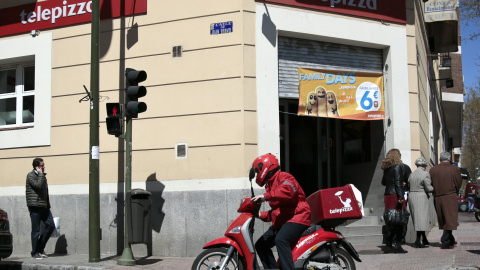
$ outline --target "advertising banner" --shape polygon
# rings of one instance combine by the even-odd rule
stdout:
[[[260,0],[255,0],[258,2],[267,2],[316,10],[325,11],[338,14],[342,14],[391,22],[405,24],[406,22],[406,1],[402,0]]]
[[[452,20],[457,21],[458,19],[456,9],[458,5],[458,0],[431,0],[425,3],[424,17],[426,22],[448,21]]]
[[[29,32],[33,30],[38,30],[51,29],[66,26],[91,22],[92,4],[92,0],[52,0],[48,1],[40,1],[33,3],[2,9],[2,18],[0,21],[0,37],[5,36]],[[100,17],[102,20],[147,13],[147,0],[126,0],[122,1],[116,0],[100,0]]]
[[[310,69],[298,68],[299,90],[299,98],[298,115],[346,119],[365,120],[385,119],[383,76],[381,73],[374,73],[331,70]]]

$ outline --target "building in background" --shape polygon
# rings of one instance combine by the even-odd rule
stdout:
[[[418,156],[425,156],[433,166],[438,162],[438,153],[461,146],[461,108],[463,104],[463,91],[441,88],[452,79],[456,88],[464,84],[455,75],[449,76],[445,60],[449,55],[454,65],[459,38],[447,44],[436,34],[449,32],[451,22],[429,25],[425,20],[425,7],[434,1],[393,1],[379,0],[339,2],[278,0],[258,1],[127,1],[103,0],[100,30],[100,171],[102,254],[120,254],[123,249],[123,216],[125,153],[124,141],[106,134],[104,103],[123,101],[126,67],[147,71],[147,95],[141,99],[148,104],[148,110],[133,121],[133,144],[132,186],[152,192],[152,253],[161,256],[195,256],[208,240],[221,236],[229,223],[235,216],[238,199],[249,196],[248,170],[255,156],[269,152],[279,156],[283,170],[293,173],[308,195],[319,189],[352,183],[362,191],[369,218],[378,221],[383,212],[380,164],[389,148],[401,149],[403,162],[411,165]],[[46,160],[53,215],[61,217],[63,240],[68,244],[67,253],[88,253],[88,216],[89,104],[81,101],[90,82],[90,26],[88,19],[91,2],[84,0],[56,0],[40,1],[25,0],[0,4],[2,14],[10,14],[0,28],[0,205],[10,213],[16,253],[27,253],[30,247],[25,225],[29,224],[24,195],[25,178],[34,157],[41,156]],[[299,104],[299,68],[334,72],[376,74],[383,79],[383,102],[385,119],[369,120],[341,119],[297,115]],[[58,241],[50,241],[46,253],[54,252]],[[258,223],[257,233],[261,234],[268,224]],[[134,245],[134,254],[141,254],[143,245]]]

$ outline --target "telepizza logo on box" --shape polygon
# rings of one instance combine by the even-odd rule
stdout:
[[[351,200],[350,198],[346,198],[344,202],[341,197],[341,196],[343,193],[343,191],[339,191],[335,193],[335,196],[337,196],[342,204],[343,204],[343,207],[341,208],[331,209],[329,210],[330,214],[338,213],[340,214],[344,212],[354,211],[353,210],[353,208],[351,206]]]

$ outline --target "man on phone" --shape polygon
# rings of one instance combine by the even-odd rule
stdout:
[[[26,181],[26,199],[27,205],[30,215],[32,227],[31,235],[32,249],[31,254],[33,258],[38,259],[47,258],[44,249],[55,227],[52,214],[50,210],[51,206],[49,200],[48,187],[45,170],[45,164],[42,158],[35,158],[33,161],[33,170],[27,174]],[[40,226],[42,221],[45,225],[45,229],[40,235]]]

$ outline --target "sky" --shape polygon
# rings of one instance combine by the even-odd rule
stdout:
[[[472,87],[476,84],[477,81],[480,76],[480,39],[473,41],[465,39],[469,36],[469,34],[475,31],[480,31],[479,27],[473,24],[469,26],[465,26],[465,24],[461,22],[461,28],[460,33],[462,37],[461,45],[462,61],[462,68],[464,79],[464,84],[465,88]]]

